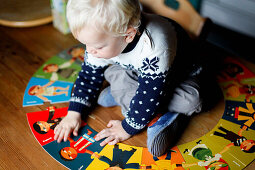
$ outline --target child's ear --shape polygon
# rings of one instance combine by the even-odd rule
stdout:
[[[127,34],[125,38],[125,40],[127,43],[131,43],[133,40],[137,32],[137,30],[133,27],[131,27],[127,29],[126,34]]]

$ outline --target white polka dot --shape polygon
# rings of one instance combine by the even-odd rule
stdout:
[[[157,88],[158,87],[154,87],[153,90],[156,90]]]
[[[84,85],[84,82],[79,83],[82,85]]]
[[[139,101],[139,104],[142,105],[144,103],[141,101]]]
[[[148,92],[144,91],[142,92],[145,94]]]
[[[91,93],[93,91],[90,89],[88,89],[88,92]]]
[[[82,90],[77,90],[80,92],[82,92]]]
[[[149,100],[151,101],[151,102],[155,100],[153,98]]]

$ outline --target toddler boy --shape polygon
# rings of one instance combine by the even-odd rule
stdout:
[[[122,113],[126,118],[123,120],[112,120],[108,123],[107,128],[98,133],[95,139],[98,140],[105,138],[101,145],[109,144],[113,145],[119,142],[123,141],[140,132],[155,118],[154,122],[148,129],[148,138],[147,142],[148,150],[155,156],[159,156],[165,153],[170,146],[176,132],[178,123],[176,120],[180,114],[190,115],[201,110],[201,101],[199,93],[199,85],[196,77],[199,73],[199,69],[195,70],[192,66],[193,47],[185,31],[177,24],[173,21],[156,15],[141,13],[139,1],[135,0],[69,0],[67,7],[67,17],[71,31],[76,39],[86,45],[85,60],[83,64],[74,86],[75,88],[70,101],[69,110],[67,115],[55,129],[55,138],[59,143],[63,138],[65,142],[71,132],[76,136],[81,123],[81,115],[87,113],[97,102],[104,106],[109,106],[120,105],[122,109]],[[110,83],[110,87],[107,88],[100,93],[100,89],[105,78]],[[159,119],[155,119],[159,114],[163,115]]]

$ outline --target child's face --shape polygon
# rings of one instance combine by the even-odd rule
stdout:
[[[94,27],[86,26],[78,33],[77,38],[80,42],[86,45],[86,49],[88,53],[92,54],[94,57],[108,59],[112,58],[118,55],[124,50],[128,43],[126,42],[126,38],[125,36],[121,36],[115,37],[111,35],[107,34],[103,32],[97,31]]]

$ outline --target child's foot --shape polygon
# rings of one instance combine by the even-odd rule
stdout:
[[[164,154],[170,148],[174,141],[176,137],[177,127],[177,123],[176,118],[177,118],[179,114],[177,113],[168,112],[163,115],[153,124],[148,127],[147,132],[147,146],[150,153],[154,156],[158,157]]]
[[[100,94],[98,98],[98,104],[104,107],[109,107],[116,106],[119,104],[113,99],[115,98],[111,95],[110,86],[109,86],[105,88]]]

